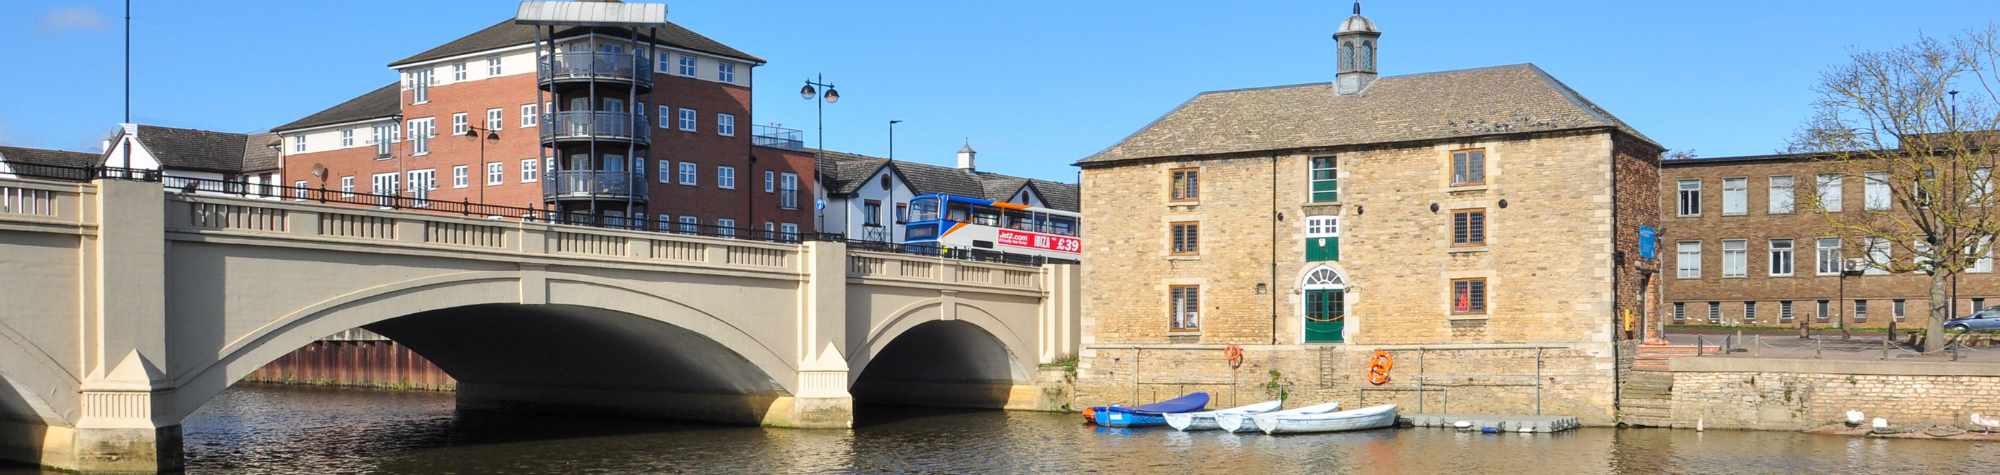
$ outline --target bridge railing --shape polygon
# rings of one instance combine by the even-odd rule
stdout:
[[[992,263],[952,259],[936,256],[927,257],[918,255],[881,252],[850,247],[848,255],[848,273],[850,277],[936,284],[980,286],[1028,290],[1041,290],[1043,268],[999,263]]]
[[[34,180],[0,180],[0,220],[26,223],[76,225],[87,222],[81,201],[83,195],[77,184]],[[4,174],[0,174],[0,178],[9,178]]]

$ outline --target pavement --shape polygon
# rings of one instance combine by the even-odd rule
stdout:
[[[1884,331],[1856,332],[1844,340],[1837,331],[1817,333],[1810,339],[1801,339],[1795,330],[1777,331],[1743,331],[1741,339],[1732,343],[1732,347],[1743,349],[1720,355],[1709,353],[1709,357],[1791,359],[1814,359],[1868,361],[1884,360]],[[1722,330],[1681,330],[1669,329],[1666,339],[1674,345],[1695,345],[1698,341],[1710,347],[1722,346],[1725,336],[1735,337],[1737,332]],[[1907,346],[1891,345],[1886,353],[1891,361],[1953,362],[1950,352],[1920,355]],[[2000,347],[1976,347],[1959,350],[1957,361],[1972,363],[2000,363]]]

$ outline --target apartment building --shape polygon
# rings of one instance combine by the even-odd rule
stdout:
[[[1665,282],[1671,320],[1676,323],[1769,326],[1833,326],[1880,327],[1912,320],[1920,325],[1928,316],[1930,275],[1918,273],[1893,274],[1873,267],[1845,277],[1841,271],[1849,259],[1906,260],[1912,257],[1888,243],[1873,239],[1862,242],[1833,234],[1826,218],[1804,205],[1812,193],[1834,213],[1898,212],[1885,173],[1882,179],[1846,176],[1810,154],[1772,155],[1663,160],[1660,192],[1665,204],[1659,242],[1673,273]],[[1993,276],[1993,256],[1985,255],[1951,284],[1952,310],[1962,316],[1990,305],[2000,305],[2000,280]]]
[[[1377,77],[1382,33],[1357,7],[1335,34],[1338,75],[1329,82],[1202,93],[1099,154],[1082,159],[1082,212],[1092,218],[1084,230],[1084,350],[1078,378],[1079,404],[1142,403],[1183,391],[1245,390],[1227,383],[1239,375],[1284,388],[1296,399],[1439,404],[1441,394],[1406,390],[1425,381],[1409,379],[1419,357],[1432,375],[1478,375],[1479,381],[1457,380],[1449,390],[1452,411],[1494,413],[1545,410],[1603,424],[1612,420],[1617,353],[1629,351],[1658,301],[1658,260],[1640,251],[1641,235],[1658,226],[1658,144],[1532,64]],[[1376,349],[1395,350],[1396,391],[1369,391],[1369,362]],[[1243,368],[1232,367],[1212,347],[1243,347]],[[1531,382],[1540,392],[1493,382]],[[1419,356],[1417,345],[1446,350]]]
[[[824,185],[818,188],[827,204],[819,216],[823,232],[843,233],[855,240],[897,243],[904,242],[903,225],[907,220],[909,200],[918,195],[942,194],[1075,212],[1080,210],[1078,185],[978,171],[976,167],[976,152],[968,144],[957,152],[957,167],[947,167],[906,160],[894,160],[840,152],[814,150]]]
[[[559,210],[576,220],[615,223],[622,219],[644,217],[677,227],[750,228],[757,223],[810,223],[810,208],[782,199],[777,177],[811,174],[811,155],[753,145],[750,107],[754,68],[765,61],[664,19],[641,26],[567,26],[528,24],[511,19],[388,64],[397,81],[272,130],[283,138],[283,168],[292,186]],[[768,175],[774,186],[760,186],[759,179]],[[809,179],[794,184],[809,188]]]

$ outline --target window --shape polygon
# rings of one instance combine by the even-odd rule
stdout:
[[[736,235],[735,229],[736,223],[734,219],[716,219],[717,233],[718,236],[726,238],[734,238]]]
[[[1708,302],[1708,315],[1707,319],[1710,324],[1721,324],[1720,302],[1713,302]]]
[[[487,58],[487,73],[489,77],[494,77],[502,75],[502,63],[500,57]]]
[[[1190,331],[1199,330],[1200,320],[1200,307],[1199,286],[1171,286],[1170,291],[1170,329],[1177,331]]]
[[[724,189],[736,189],[736,169],[732,166],[718,166],[717,171],[718,183],[718,187]]]
[[[656,223],[658,231],[663,232],[671,232],[671,225],[672,221],[668,214],[659,214]]]
[[[1794,245],[1792,239],[1774,239],[1769,242],[1770,260],[1769,276],[1791,276],[1794,271]]]
[[[1753,301],[1744,302],[1743,322],[1746,324],[1756,324],[1756,311],[1757,303]]]
[[[683,131],[693,132],[697,130],[697,112],[693,109],[683,108],[679,110],[678,128]]]
[[[1170,224],[1171,234],[1171,255],[1195,255],[1199,253],[1199,222],[1177,222]]]
[[[698,167],[695,163],[682,161],[679,165],[679,184],[684,185],[697,185],[698,177]]]
[[[467,81],[469,76],[467,64],[461,61],[453,64],[453,82]]]
[[[347,128],[340,131],[340,143],[342,148],[350,147],[354,146],[354,128]]]
[[[534,127],[538,125],[538,105],[534,104],[525,104],[520,107],[521,113],[521,127]]]
[[[390,173],[374,174],[372,177],[372,184],[371,193],[382,197],[379,204],[387,207],[390,203],[389,198],[397,194],[398,183],[400,174],[392,172]]]
[[[1940,186],[1937,179],[1937,170],[1933,168],[1927,168],[1923,170],[1922,177],[1919,181],[1912,186],[1914,200],[1921,206],[1928,207],[1930,200],[1930,193],[1928,190]]]
[[[1453,295],[1452,314],[1485,314],[1487,310],[1487,296],[1486,279],[1482,278],[1472,279],[1455,279],[1451,281]]]
[[[673,116],[672,112],[673,108],[665,105],[658,106],[658,116],[660,120],[658,122],[658,127],[662,129],[670,129],[673,127],[672,122],[665,119]]]
[[[1747,178],[1728,178],[1723,180],[1723,215],[1740,215],[1747,214]]]
[[[1453,246],[1480,246],[1485,245],[1484,239],[1486,222],[1484,209],[1453,210]]]
[[[1337,216],[1308,216],[1306,223],[1306,258],[1307,262],[1335,261],[1339,260],[1339,229]]]
[[[1794,180],[1792,176],[1772,176],[1770,179],[1768,212],[1772,214],[1788,214],[1793,212],[1795,199]]]
[[[1853,312],[1853,321],[1857,323],[1863,323],[1867,321],[1867,317],[1868,301],[1864,300],[1855,300],[1853,303],[1854,307]]]
[[[1972,266],[1966,271],[1973,273],[1991,273],[1993,270],[1992,236],[1989,236],[1982,239],[1973,247],[1967,249],[1967,253],[1978,256]],[[1978,252],[1983,249],[1987,252]]]
[[[696,58],[692,56],[683,55],[679,57],[679,74],[685,76],[694,76],[697,74],[696,65]]]
[[[1841,264],[1840,238],[1818,238],[1817,243],[1817,259],[1816,274],[1824,276],[1831,275],[1839,275]]]
[[[1903,321],[1906,315],[1905,310],[1905,300],[1901,299],[1895,299],[1892,303],[1892,316],[1895,321]]]
[[[1930,262],[1928,255],[1930,251],[1930,247],[1927,236],[1918,236],[1916,240],[1911,243],[1911,248],[1913,252],[1912,262],[1918,268],[1917,272],[1922,273],[1929,273],[1926,264]]]
[[[665,51],[656,51],[656,59],[654,62],[655,72],[665,74],[672,73],[669,69],[671,61],[672,55]]]
[[[427,199],[429,191],[437,189],[434,169],[426,169],[424,170],[414,170],[408,172],[409,177],[407,185],[412,197],[421,200]],[[416,206],[424,206],[429,204],[419,200]]]
[[[1686,310],[1686,306],[1685,302],[1675,302],[1673,305],[1673,313],[1672,317],[1675,322],[1682,322],[1685,320]]]
[[[776,175],[774,171],[766,171],[764,175],[764,192],[769,193],[775,192],[775,177]]]
[[[1828,322],[1831,318],[1831,312],[1830,301],[1826,300],[1817,300],[1817,312],[1816,319],[1822,323]]]
[[[1794,321],[1793,306],[1793,302],[1789,301],[1782,301],[1780,307],[1780,323],[1790,323]]]
[[[306,138],[304,134],[293,136],[294,152],[299,153],[306,152]]]
[[[780,183],[780,207],[783,209],[798,209],[798,175],[791,173],[782,173]]]
[[[521,182],[525,183],[537,181],[538,163],[538,159],[526,159],[521,161]]]
[[[496,108],[487,110],[487,119],[486,128],[488,132],[501,130],[504,120],[504,114],[502,109]]]
[[[1677,278],[1699,278],[1701,273],[1701,243],[1697,241],[1682,241],[1677,243]]]
[[[1864,176],[1864,210],[1873,211],[1885,211],[1891,208],[1891,199],[1887,172],[1866,172]]]
[[[423,118],[409,121],[410,142],[413,155],[424,155],[430,152],[428,144],[430,138],[434,137],[435,130],[434,123],[434,118]]]
[[[640,101],[635,103],[633,110],[634,113],[642,118],[646,117],[647,108],[645,103],[642,101]]]
[[[881,227],[881,202],[878,200],[865,200],[863,207],[864,226]]]
[[[1890,264],[1891,257],[1889,243],[1886,239],[1878,237],[1870,237],[1865,240],[1869,265],[1863,273],[1870,275],[1886,275],[1890,272],[1885,268]]]
[[[1171,170],[1171,201],[1193,201],[1199,199],[1199,168],[1183,168]]]
[[[909,203],[897,203],[895,211],[895,222],[898,224],[906,224],[908,221],[908,217]]]
[[[726,83],[733,83],[735,76],[735,64],[724,62],[718,62],[718,75],[717,80]]]
[[[340,185],[343,198],[350,198],[353,196],[354,186],[354,176],[343,176],[340,181]]]
[[[1452,152],[1453,164],[1452,186],[1484,184],[1486,163],[1483,150],[1465,150]]]
[[[718,114],[717,121],[717,127],[718,135],[727,136],[735,136],[735,117],[731,114]]]
[[[1818,187],[1817,194],[1820,205],[1828,212],[1842,212],[1842,200],[1841,177],[1836,174],[1819,174],[1817,178]]]
[[[393,124],[386,124],[382,125],[376,125],[371,128],[371,142],[376,146],[378,158],[383,157],[388,157],[391,153],[391,144],[393,141]]]
[[[1967,199],[1967,204],[1974,206],[1984,206],[1994,191],[1994,185],[1992,179],[1992,169],[1988,167],[1979,167],[1974,170],[1971,176],[1974,186]]]
[[[504,165],[500,162],[491,162],[486,164],[486,179],[485,184],[490,185],[501,185],[504,181]]]
[[[797,225],[793,223],[781,223],[779,230],[781,239],[788,241],[798,241],[799,239],[798,233],[799,229]]]
[[[1328,156],[1326,157],[1314,157],[1310,159],[1311,198],[1313,202],[1338,202],[1337,162],[1336,157]]]
[[[1722,277],[1747,277],[1747,240],[1725,240],[1721,242],[1723,246]]]
[[[411,73],[412,104],[421,104],[428,103],[428,87],[432,85],[435,81],[435,72],[434,68],[427,68]]]
[[[1700,179],[1680,179],[1678,183],[1678,216],[1700,216]]]
[[[682,216],[679,218],[681,233],[693,235],[699,233],[699,218],[692,216]]]
[[[468,130],[467,113],[455,113],[452,117],[452,135],[466,135]]]
[[[469,186],[469,166],[463,165],[459,165],[453,167],[453,183],[455,188],[464,188]]]
[[[303,180],[298,180],[293,183],[294,199],[302,201],[307,198],[307,182]]]

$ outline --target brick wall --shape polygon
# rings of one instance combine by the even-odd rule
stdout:
[[[1662,295],[1660,280],[1661,260],[1657,254],[1652,258],[1642,258],[1639,233],[1642,227],[1660,228],[1660,201],[1656,186],[1660,179],[1659,157],[1664,152],[1659,146],[1622,133],[1613,136],[1615,248],[1623,258],[1615,262],[1615,296],[1614,334],[1617,339],[1638,339],[1644,337],[1649,325],[1657,332],[1661,323]]]
[[[1900,363],[1730,359],[1728,368],[1711,361],[1690,362],[1674,361],[1672,422],[1675,427],[1693,427],[1698,421],[1708,428],[1732,428],[1796,430],[1845,421],[1845,411],[1858,410],[1868,418],[1881,417],[1896,425],[1966,425],[1970,414],[2000,414],[2000,367],[1966,363]]]

